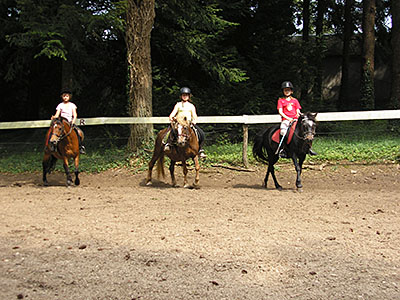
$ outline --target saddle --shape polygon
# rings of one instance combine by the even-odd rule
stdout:
[[[291,141],[293,137],[294,133],[297,123],[297,121],[293,122],[290,129],[288,129],[289,131],[287,138],[287,142],[285,143],[289,144]],[[280,128],[279,128],[273,133],[272,137],[272,141],[273,141],[279,144],[280,140]]]

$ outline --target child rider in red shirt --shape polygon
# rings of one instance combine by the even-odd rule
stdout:
[[[289,128],[289,124],[294,120],[297,120],[301,113],[301,106],[298,100],[292,96],[293,92],[293,86],[290,81],[286,81],[282,83],[281,87],[284,97],[279,98],[277,106],[278,111],[282,119],[280,127],[280,131],[281,139],[285,137],[286,133]],[[288,157],[284,147],[283,146],[279,153],[279,157],[284,158]],[[317,153],[310,149],[308,155],[317,155]]]

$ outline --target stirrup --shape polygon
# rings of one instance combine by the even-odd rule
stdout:
[[[86,154],[86,151],[84,146],[82,145],[81,145],[79,150],[80,154]]]
[[[166,143],[164,146],[164,151],[170,151],[170,147],[169,143]]]
[[[310,148],[308,154],[311,156],[315,156],[319,154],[317,153],[311,149]]]
[[[279,157],[282,158],[288,158],[287,154],[285,150],[286,149],[281,149],[279,152]]]

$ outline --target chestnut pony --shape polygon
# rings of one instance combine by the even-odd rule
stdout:
[[[169,167],[172,182],[172,186],[176,186],[176,181],[174,173],[176,163],[178,162],[182,163],[184,178],[184,187],[189,187],[187,180],[187,175],[188,171],[186,161],[190,158],[194,160],[196,174],[194,184],[192,185],[197,186],[199,181],[199,172],[200,168],[199,161],[199,142],[196,134],[190,123],[185,118],[180,121],[174,121],[171,125],[171,130],[170,134],[173,135],[176,141],[176,145],[170,147],[169,151],[165,152],[163,140],[170,128],[165,128],[159,132],[156,138],[154,150],[152,158],[149,163],[149,167],[146,182],[147,185],[151,185],[152,175],[152,169],[157,161],[157,173],[165,178],[164,167],[164,156],[167,155],[170,159],[171,163]]]
[[[305,114],[301,114],[297,122],[292,139],[288,145],[285,145],[289,158],[291,158],[294,164],[297,173],[296,186],[300,192],[302,188],[301,178],[302,166],[306,156],[309,152],[315,135],[316,127],[316,117],[317,113],[312,113],[308,112]],[[282,189],[277,180],[275,175],[274,164],[278,161],[279,156],[276,152],[279,141],[274,141],[272,137],[277,130],[279,130],[279,125],[276,125],[269,128],[265,129],[256,136],[253,147],[253,156],[258,160],[268,164],[268,169],[264,181],[264,187],[266,188],[269,175],[271,173],[276,189],[281,190]]]
[[[79,173],[78,169],[80,156],[79,149],[79,142],[77,134],[70,123],[65,119],[60,117],[52,120],[51,124],[46,137],[43,161],[42,163],[43,167],[43,179],[44,185],[48,186],[47,174],[54,170],[57,159],[63,160],[63,165],[67,179],[66,186],[72,185],[72,177],[69,170],[69,159],[73,159],[75,167],[75,185],[79,185],[80,181],[78,177]],[[81,138],[83,142],[83,133]]]

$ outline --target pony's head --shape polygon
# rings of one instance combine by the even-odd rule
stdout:
[[[300,115],[297,126],[299,126],[301,136],[304,140],[309,141],[311,142],[314,138],[316,131],[316,127],[317,123],[316,119],[317,113],[312,113],[308,112]]]
[[[50,132],[49,147],[51,151],[56,151],[57,145],[58,143],[61,139],[64,132],[64,125],[61,119],[57,118],[58,119],[53,119],[50,126]]]
[[[179,147],[185,147],[188,143],[191,136],[191,130],[190,125],[191,127],[191,122],[187,120],[186,116],[182,119],[180,119],[175,122],[174,121],[173,127],[175,131],[177,137],[176,142]]]
[[[51,151],[56,151],[57,147],[57,145],[66,135],[66,131],[70,131],[70,126],[69,122],[65,119],[60,117],[60,118],[53,119],[50,126],[50,130],[49,147]]]

